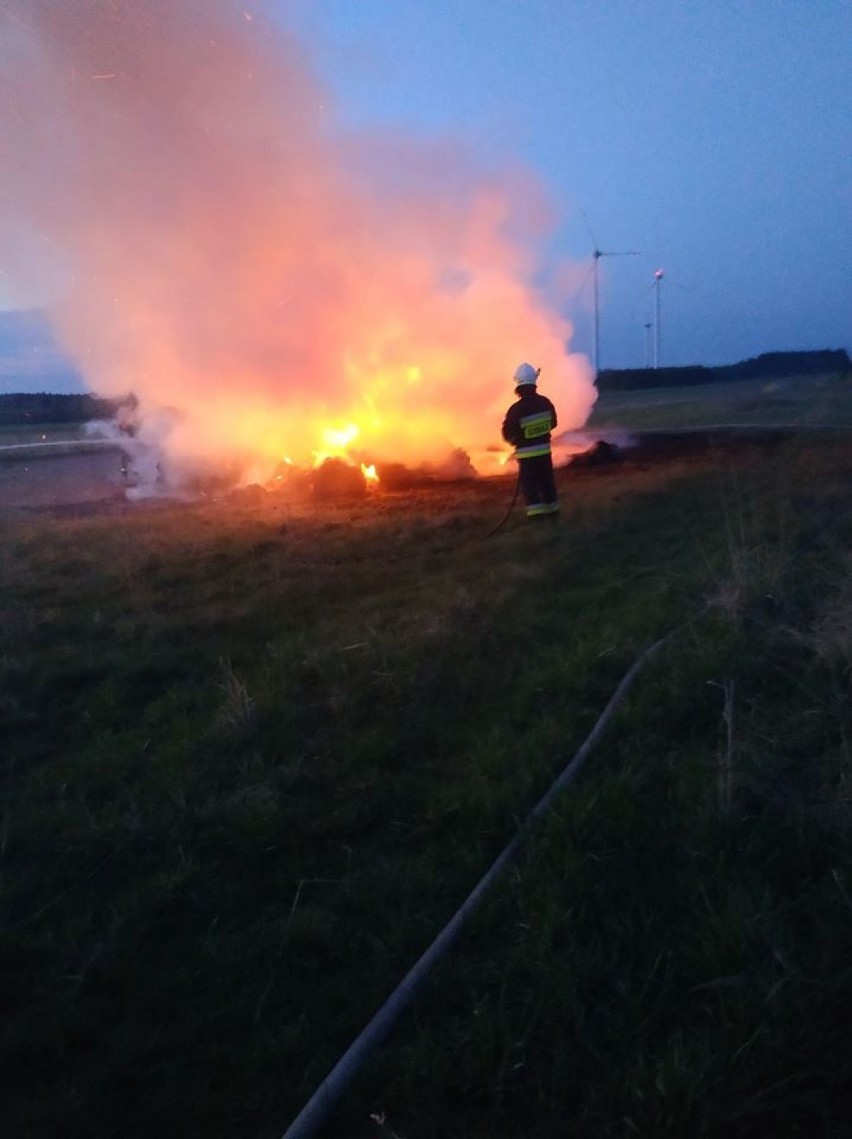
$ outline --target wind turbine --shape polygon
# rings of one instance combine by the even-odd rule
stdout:
[[[655,270],[653,286],[655,290],[655,335],[654,358],[654,369],[659,369],[660,349],[660,333],[661,321],[660,317],[661,307],[661,283],[665,272],[661,269]]]
[[[596,378],[600,370],[600,318],[599,295],[599,279],[598,264],[601,257],[620,256],[633,256],[640,255],[639,251],[622,251],[602,250],[598,247],[596,239],[584,211],[583,217],[593,244],[592,256],[593,260],[594,326],[594,368]]]

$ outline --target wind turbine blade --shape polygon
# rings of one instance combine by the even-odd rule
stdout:
[[[587,215],[584,209],[581,209],[581,215],[583,219],[590,238],[592,242],[593,250],[593,255],[599,255],[599,252],[596,239]]]

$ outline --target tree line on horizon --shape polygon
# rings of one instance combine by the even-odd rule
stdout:
[[[126,406],[128,399],[110,399],[100,398],[88,393],[78,394],[59,394],[41,392],[37,393],[22,393],[0,394],[0,426],[21,426],[41,424],[77,424],[95,420],[108,420],[115,417],[120,407]]]
[[[768,380],[819,375],[835,375],[841,378],[849,376],[852,366],[846,349],[769,352],[731,365],[712,366],[696,365],[676,367],[630,369],[602,369],[596,381],[599,392],[608,392],[646,388],[693,386],[724,382],[760,379]]]

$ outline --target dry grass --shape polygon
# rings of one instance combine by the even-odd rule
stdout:
[[[8,1014],[1,1030],[7,1134],[46,1136],[280,1134],[325,1072],[483,872],[590,728],[625,670],[647,644],[677,624],[684,632],[633,693],[586,772],[345,1103],[328,1136],[553,1136],[569,1122],[574,1135],[794,1135],[817,1117],[824,1135],[847,1119],[852,1056],[846,1033],[852,855],[848,816],[852,728],[845,633],[852,526],[839,509],[852,488],[852,452],[836,443],[831,450],[750,451],[664,465],[559,475],[565,518],[552,531],[534,530],[517,517],[492,541],[480,541],[506,507],[511,482],[324,505],[263,494],[73,518],[7,518],[0,544],[0,687],[3,721],[2,901],[5,921],[0,957]]]

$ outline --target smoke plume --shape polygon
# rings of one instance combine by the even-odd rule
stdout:
[[[24,289],[51,295],[57,333],[98,395],[137,394],[142,413],[169,425],[167,447],[174,470],[224,461],[238,464],[244,477],[262,477],[284,457],[307,465],[328,452],[366,461],[441,462],[453,448],[465,448],[480,467],[512,395],[511,374],[522,359],[542,368],[542,388],[556,403],[562,427],[581,426],[595,397],[586,359],[568,353],[571,327],[530,284],[537,269],[533,252],[548,223],[542,195],[531,179],[483,172],[462,145],[346,130],[296,39],[262,14],[262,5],[218,0],[4,0],[0,9],[0,255],[5,272]]]

